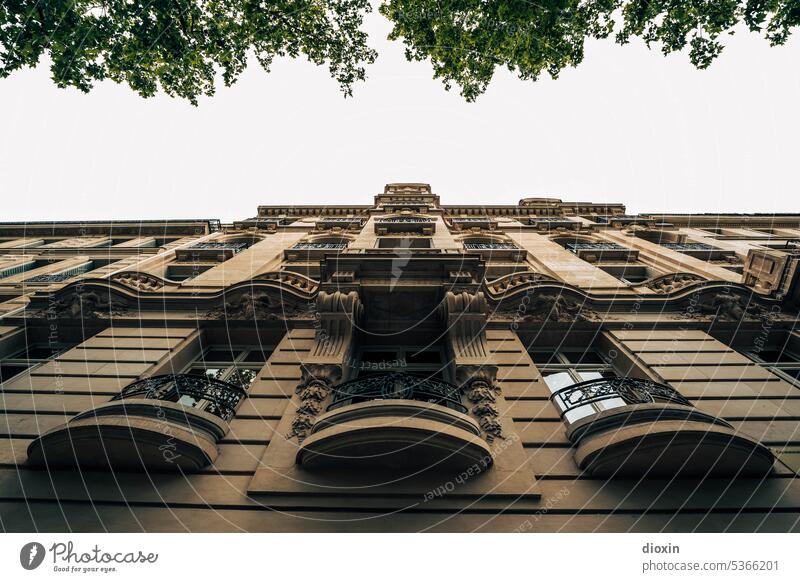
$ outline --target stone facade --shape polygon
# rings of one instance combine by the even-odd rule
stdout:
[[[525,197],[516,205],[444,205],[427,184],[390,184],[367,205],[260,206],[257,216],[227,224],[206,220],[0,224],[0,346],[2,393],[0,440],[0,524],[9,531],[793,531],[800,521],[800,335],[797,330],[800,215],[626,215],[624,206]]]

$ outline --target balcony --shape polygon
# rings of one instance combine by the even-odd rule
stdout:
[[[651,226],[656,223],[654,218],[631,215],[599,215],[592,218],[598,224],[610,225],[615,227],[619,227],[633,225],[649,225]]]
[[[461,403],[460,388],[443,381],[399,372],[393,372],[356,379],[334,388],[332,401],[325,413],[317,419],[308,438],[304,440],[297,454],[297,463],[307,468],[340,467],[344,465],[373,469],[463,469],[492,462],[490,451],[481,436],[480,428]]]
[[[582,223],[578,221],[574,221],[567,218],[545,217],[530,217],[528,220],[528,224],[535,227],[539,230],[545,231],[561,229],[576,230],[580,230]]]
[[[734,251],[720,249],[705,243],[687,242],[682,243],[662,243],[661,246],[668,249],[680,252],[689,256],[705,260],[722,260],[736,255]]]
[[[631,378],[604,378],[577,383],[556,392],[550,397],[567,426],[567,437],[575,447],[575,461],[582,470],[599,477],[698,476],[764,475],[770,471],[773,463],[772,453],[763,445],[735,430],[727,422],[699,410],[672,387],[650,381]]]
[[[451,224],[455,230],[468,230],[474,228],[489,230],[496,230],[498,225],[498,221],[487,216],[482,217],[455,217],[450,219]]]
[[[331,251],[341,250],[347,248],[347,243],[296,243],[292,248],[292,250],[333,250]]]
[[[245,242],[205,242],[201,243],[196,243],[187,247],[175,250],[177,260],[183,262],[201,262],[206,261],[223,262],[248,248],[249,244]]]
[[[348,243],[346,239],[329,239],[328,241],[310,242],[300,242],[289,248],[284,251],[284,259],[287,261],[318,261],[322,259],[327,255],[335,254],[337,255],[344,251],[348,247]]]
[[[285,225],[286,221],[284,218],[253,217],[242,221],[233,222],[234,228],[242,230],[253,228],[254,229],[270,231],[276,231],[278,226]]]
[[[478,253],[486,259],[505,259],[515,261],[523,260],[526,252],[513,243],[501,242],[463,242],[464,250],[468,252]]]
[[[391,233],[413,233],[431,236],[435,230],[435,219],[426,217],[406,216],[395,216],[391,217],[379,218],[375,220],[375,232],[379,235],[385,235]]]
[[[218,454],[217,443],[229,430],[228,422],[233,418],[237,406],[247,396],[242,388],[203,376],[179,375],[163,375],[139,380],[129,385],[110,401],[73,417],[66,424],[48,431],[32,442],[28,449],[29,464],[52,467],[111,468],[117,470],[175,471],[196,470],[212,463]]]
[[[325,230],[335,228],[340,228],[344,230],[360,230],[363,225],[363,218],[359,217],[322,217],[315,223],[317,230]]]
[[[592,263],[600,260],[609,261],[617,260],[631,262],[638,259],[638,251],[627,248],[615,243],[609,242],[599,242],[597,243],[569,243],[564,246],[567,250],[577,255],[582,259]]]

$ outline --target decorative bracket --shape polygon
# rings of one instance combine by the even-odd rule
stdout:
[[[497,366],[488,363],[489,353],[486,336],[487,312],[487,302],[483,292],[470,293],[466,292],[455,293],[447,291],[442,308],[447,327],[447,338],[457,381],[470,402],[474,405],[471,411],[478,420],[487,441],[491,443],[496,438],[502,438],[502,432],[497,405],[500,389],[496,382]]]
[[[319,291],[314,309],[317,326],[314,345],[309,357],[301,367],[302,379],[295,392],[300,398],[300,403],[287,438],[297,437],[301,443],[310,432],[319,414],[324,410],[325,404],[334,385],[342,378],[344,363],[351,355],[354,331],[363,311],[363,307],[356,292],[343,293],[339,291],[331,292]]]

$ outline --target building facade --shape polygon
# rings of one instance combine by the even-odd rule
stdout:
[[[800,340],[798,331],[800,215],[625,214],[625,206],[528,197],[515,205],[445,205],[427,184],[390,184],[367,205],[260,206],[256,217],[228,224],[213,220],[0,223],[0,420],[0,523],[5,531],[797,531],[800,527]]]

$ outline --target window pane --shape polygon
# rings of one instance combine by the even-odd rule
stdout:
[[[9,365],[2,365],[0,368],[0,382],[4,382],[19,374],[27,369],[27,366]]]
[[[536,351],[529,353],[533,361],[537,366],[540,365],[553,364],[560,363],[557,357],[557,354],[553,351]]]
[[[554,372],[552,373],[544,373],[543,376],[544,380],[551,392],[555,392],[563,388],[567,387],[576,383],[570,374],[566,372]]]
[[[399,359],[397,351],[363,351],[361,358],[362,363],[389,364]]]
[[[62,349],[53,345],[52,349],[50,346],[31,346],[26,351],[15,357],[23,359],[29,359],[33,360],[40,359],[49,359],[58,354]]]
[[[244,357],[242,361],[250,363],[251,362],[265,362],[269,356],[271,352],[269,351],[263,351],[260,349],[252,350]]]
[[[777,363],[784,362],[794,362],[798,361],[798,358],[790,352],[778,350],[763,350],[759,352],[754,352],[754,355],[766,362],[773,362]]]
[[[800,381],[800,369],[782,369],[783,372],[793,378],[797,381]]]
[[[585,350],[583,351],[574,351],[564,352],[565,357],[566,356],[570,363],[579,364],[604,364],[605,362],[599,353],[594,350]]]
[[[201,360],[208,362],[232,362],[237,356],[241,354],[241,350],[232,350],[228,348],[213,348],[204,354]]]
[[[441,361],[441,356],[439,351],[426,351],[416,352],[412,350],[406,351],[406,360],[408,364],[439,364]]]
[[[197,405],[198,400],[192,396],[188,395],[182,395],[177,401],[177,403],[186,406],[193,407]]]
[[[599,370],[597,371],[579,371],[578,375],[583,381],[594,380],[604,378],[612,378],[616,376],[612,370]]]

